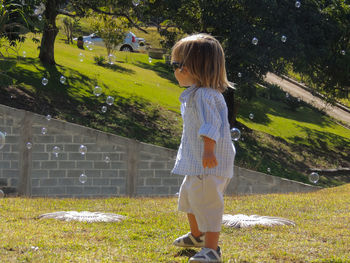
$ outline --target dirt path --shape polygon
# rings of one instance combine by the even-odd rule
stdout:
[[[307,103],[312,105],[317,108],[322,110],[328,115],[334,118],[343,122],[348,126],[350,125],[350,113],[338,107],[327,104],[321,99],[318,97],[313,95],[308,91],[295,84],[272,73],[268,73],[265,78],[265,82],[266,81],[272,84],[276,84],[280,86],[284,91],[290,94],[295,97],[298,97]]]

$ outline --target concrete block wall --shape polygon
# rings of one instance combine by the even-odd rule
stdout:
[[[44,116],[0,105],[0,131],[6,134],[5,145],[0,151],[0,181],[10,187],[15,187],[20,195],[36,197],[99,197],[122,196],[167,196],[176,194],[184,176],[174,175],[170,173],[175,161],[176,151],[169,149],[144,143],[70,123],[53,119],[49,121]],[[312,191],[318,189],[311,186],[236,167],[235,176],[227,188],[227,194],[248,194],[259,193]],[[87,148],[87,153],[83,155],[79,153],[79,146],[84,144]],[[61,151],[56,158],[52,151],[54,146],[60,147]],[[87,180],[84,184],[79,181],[79,177],[83,173],[87,176]],[[32,142],[32,148],[28,149],[25,144]],[[46,134],[41,134],[44,126],[47,130]],[[108,155],[110,162],[104,161]]]
[[[2,114],[0,117],[0,130],[5,136],[6,142],[3,147],[0,151],[0,180],[3,185],[12,186],[17,186],[18,184],[19,176],[20,172],[19,167],[19,156],[20,158],[19,149],[20,128],[19,126],[10,115]]]

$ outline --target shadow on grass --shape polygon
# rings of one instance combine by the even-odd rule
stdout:
[[[175,257],[187,257],[189,258],[193,256],[197,253],[197,251],[193,249],[190,249],[186,248],[188,249],[183,249],[177,252],[174,256]]]
[[[308,135],[303,138],[299,136],[296,136],[290,139],[294,142],[294,144],[307,149],[315,155],[320,156],[324,156],[329,164],[335,165],[339,167],[350,167],[350,138],[346,138],[329,132],[324,132],[308,128],[309,127],[300,126],[298,125],[299,129],[300,129]],[[316,162],[314,168],[335,168],[333,167],[318,167]]]
[[[239,108],[238,111],[238,116],[244,120],[248,122],[253,121],[253,122],[268,126],[271,122],[271,121],[267,114],[270,110],[264,105],[258,101],[252,100],[254,101],[244,101],[240,102]],[[249,117],[253,115],[253,118]]]
[[[133,63],[137,66],[148,70],[151,70],[157,73],[160,77],[168,80],[175,84],[177,84],[178,83],[176,79],[172,70],[171,66],[165,63],[160,62],[156,62],[152,64],[138,61],[139,62]]]
[[[0,62],[0,87],[4,87],[4,86],[13,84],[13,78],[10,77],[7,72],[11,69],[16,66],[17,62],[15,59],[11,59],[5,58],[7,59],[1,59]]]
[[[101,66],[107,69],[113,70],[113,71],[125,74],[135,74],[135,71],[131,69],[128,69],[119,65],[114,63],[114,64],[102,63],[104,64],[98,66]],[[122,63],[124,62],[118,61],[118,63]]]
[[[259,97],[254,99],[251,101],[243,101],[241,105],[245,105],[239,111],[239,117],[247,121],[252,121],[264,125],[268,125],[272,122],[267,114],[276,116],[290,120],[294,120],[298,122],[302,122],[315,124],[321,127],[329,126],[330,121],[324,113],[310,105],[303,103],[299,104],[302,105],[294,111],[288,108],[287,104],[280,101],[276,101]],[[254,114],[253,121],[249,117],[250,113]]]

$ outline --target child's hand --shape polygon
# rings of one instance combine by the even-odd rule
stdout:
[[[203,155],[202,162],[204,168],[213,168],[217,166],[218,164],[217,160],[214,153],[212,152],[208,152],[208,153],[204,151]]]
[[[218,164],[216,157],[214,153],[214,150],[216,142],[213,140],[207,137],[203,136],[204,146],[204,148],[202,160],[202,164],[204,168],[213,168],[217,166]]]

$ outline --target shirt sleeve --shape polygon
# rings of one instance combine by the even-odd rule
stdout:
[[[198,133],[198,137],[205,136],[215,141],[219,139],[220,135],[220,131],[221,119],[213,94],[209,92],[203,88],[199,88],[194,97],[200,123],[200,127]]]

